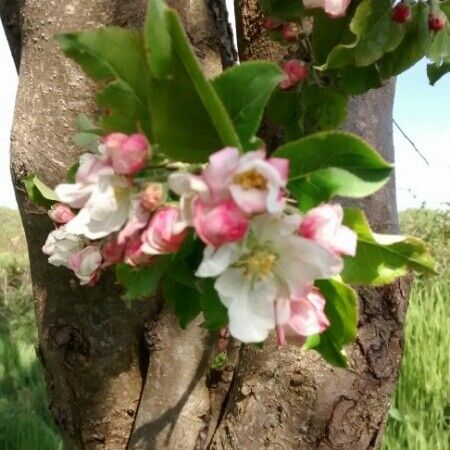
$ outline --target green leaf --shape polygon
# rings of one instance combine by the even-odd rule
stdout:
[[[308,86],[303,90],[300,98],[301,102],[302,117],[298,117],[302,122],[303,133],[306,135],[314,132],[321,131],[331,130],[339,127],[347,117],[347,97],[336,89],[331,87],[319,87],[316,83]]]
[[[127,289],[126,293],[123,297],[123,299],[128,301],[143,297],[148,297],[152,295],[156,292],[160,281],[169,266],[170,257],[164,256],[160,256],[156,262],[153,265],[144,267],[136,268],[124,263],[116,265],[116,279]]]
[[[75,134],[72,138],[72,142],[77,146],[92,151],[96,150],[98,147],[100,137],[98,134],[87,132],[80,132]]]
[[[152,75],[158,78],[162,78],[168,76],[171,58],[171,38],[165,20],[165,15],[167,8],[164,2],[160,0],[149,0],[147,16],[144,29],[144,36],[147,58]],[[151,45],[157,41],[158,45]]]
[[[359,67],[368,66],[379,60],[385,52],[394,50],[400,43],[403,38],[405,30],[403,26],[398,24],[391,19],[392,2],[389,0],[363,0],[357,7],[349,25],[349,29],[353,36],[350,40],[348,32],[343,35],[342,42],[330,51],[326,63],[320,66],[320,70],[339,68],[349,66],[354,66]]]
[[[355,135],[339,131],[321,132],[287,144],[281,147],[273,155],[290,159],[290,178],[288,184],[288,190],[295,196],[301,209],[305,211],[312,207],[337,195],[356,198],[370,195],[382,187],[387,181],[392,170],[392,166],[381,157],[371,146]]]
[[[245,149],[249,149],[253,148],[252,142],[260,124],[265,107],[271,95],[274,90],[284,78],[283,72],[280,67],[273,63],[261,61],[255,62],[246,62],[225,71],[212,82],[213,86],[226,108],[237,133]]]
[[[335,366],[342,367],[347,367],[347,359],[343,350],[345,346],[353,342],[357,334],[358,306],[358,300],[356,292],[349,286],[335,279],[328,280],[320,280],[315,283],[326,299],[325,313],[330,322],[330,326],[322,333],[307,339],[305,346],[308,349],[314,349],[320,353],[326,361]]]
[[[219,370],[223,370],[228,364],[228,356],[226,350],[215,355],[213,360],[211,364],[211,369]]]
[[[341,276],[346,283],[379,285],[391,282],[396,278],[406,274],[411,270],[428,274],[436,274],[435,264],[424,242],[414,237],[386,235],[373,233],[365,216],[361,210],[353,208],[346,208],[343,223],[355,231],[358,237],[356,257],[344,257],[345,264]]]
[[[80,165],[80,164],[77,160],[77,162],[71,165],[67,171],[67,179],[69,183],[75,183],[76,179],[76,174]]]
[[[167,70],[169,74],[163,79],[153,79],[150,95],[150,105],[155,138],[161,147],[161,151],[173,159],[188,162],[205,162],[211,153],[227,145],[242,148],[241,144],[226,109],[209,81],[205,77],[189,43],[178,17],[174,11],[168,10],[165,14],[165,24],[170,35],[172,48],[170,64]],[[150,53],[159,45],[158,41],[147,41],[147,48]]]
[[[341,69],[338,73],[338,85],[347,95],[361,95],[372,89],[381,87],[382,84],[379,73],[374,64],[366,67],[348,67]]]
[[[406,70],[424,57],[430,41],[430,34],[427,20],[429,12],[429,7],[426,3],[418,2],[411,7],[411,19],[405,25],[405,34],[403,39],[399,45],[392,51],[386,54],[378,61],[377,66],[383,79],[387,79],[399,74]]]
[[[88,75],[96,81],[112,82],[121,88],[120,99],[114,99],[112,93],[117,93],[117,89],[113,87],[111,92],[108,84],[99,95],[100,104],[109,109],[113,109],[116,116],[122,114],[126,117],[130,116],[129,108],[131,103],[139,106],[134,109],[140,113],[133,118],[134,124],[134,130],[138,130],[138,122],[147,134],[150,130],[149,126],[150,120],[147,107],[150,84],[150,76],[146,60],[142,39],[139,33],[129,30],[113,27],[107,27],[93,31],[61,34],[58,39],[60,45],[65,54],[77,62]]]
[[[76,122],[77,130],[80,132],[84,132],[97,134],[101,134],[101,129],[97,126],[95,124],[88,116],[84,114],[80,114],[77,118]]]
[[[220,300],[217,292],[214,287],[214,279],[206,279],[202,284],[202,292],[199,301],[205,319],[204,326],[210,330],[217,330],[228,324],[228,318],[227,309]]]
[[[446,63],[441,64],[443,65],[437,66],[434,64],[428,64],[427,67],[427,73],[429,80],[429,81],[432,86],[445,75],[450,72],[450,62]]]
[[[172,277],[169,276],[164,278],[162,285],[162,291],[166,300],[173,310],[179,321],[181,327],[185,329],[190,322],[201,312],[200,301],[200,293],[198,290],[189,287],[174,280]]]
[[[311,42],[314,64],[318,67],[322,66],[326,63],[329,53],[338,45],[344,43],[350,43],[354,40],[354,36],[348,28],[348,21],[350,20],[351,14],[350,9],[344,17],[336,18],[332,18],[330,17],[322,11],[315,14],[314,21],[314,25]]]
[[[26,191],[29,197],[33,203],[49,208],[52,204],[58,201],[58,199],[53,189],[50,188],[41,181],[35,175],[31,174],[23,178],[22,180],[25,186]]]

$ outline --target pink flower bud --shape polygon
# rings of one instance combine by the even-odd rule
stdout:
[[[407,22],[411,17],[411,9],[409,5],[405,2],[401,1],[401,2],[394,6],[392,10],[392,18],[395,22],[400,24],[403,23]]]
[[[142,235],[143,244],[141,248],[144,253],[151,255],[173,253],[177,251],[181,245],[187,234],[186,226],[181,220],[181,215],[178,208],[168,206],[156,212],[153,216],[148,226]]]
[[[110,160],[112,166],[116,173],[124,175],[131,175],[144,168],[150,156],[150,147],[145,136],[141,134],[135,134],[130,136],[120,133],[114,133],[105,137],[103,142],[106,148],[106,155]]]
[[[233,200],[228,199],[212,207],[199,199],[194,203],[194,226],[197,233],[203,242],[216,248],[226,243],[238,241],[242,239],[248,230],[249,222],[240,209]]]
[[[99,250],[96,246],[91,245],[76,253],[70,256],[69,261],[69,268],[74,271],[75,275],[80,279],[80,285],[93,285],[97,281],[99,276],[98,271],[102,261],[102,256]]]
[[[125,246],[124,244],[119,244],[116,235],[110,235],[106,240],[104,244],[102,249],[103,263],[103,267],[107,267],[118,263],[122,261],[124,256]]]
[[[155,256],[149,255],[142,252],[142,246],[143,242],[139,233],[136,233],[127,240],[126,244],[125,253],[125,257],[124,262],[132,266],[138,266],[147,265],[154,261]]]
[[[333,17],[339,17],[344,16],[347,8],[350,3],[350,0],[303,0],[304,7],[308,9],[309,8],[321,8],[329,15]]]
[[[338,256],[343,254],[354,256],[356,252],[357,238],[356,233],[348,227],[342,226],[343,212],[341,205],[324,204],[310,210],[303,219],[300,225],[299,234],[304,238],[313,240]]]
[[[291,22],[288,22],[283,25],[281,33],[284,40],[287,42],[291,43],[296,41],[298,37],[298,31],[299,33],[298,27],[295,23]]]
[[[141,195],[141,204],[143,208],[147,210],[152,212],[156,210],[163,203],[166,193],[164,187],[162,183],[151,183],[146,186],[144,191]]]
[[[64,224],[68,222],[75,217],[75,213],[74,213],[69,206],[61,203],[55,203],[48,212],[48,216],[56,223],[60,224]]]
[[[432,31],[437,32],[441,30],[445,27],[446,22],[446,18],[444,14],[440,13],[436,14],[434,14],[433,13],[429,15],[428,22],[429,30]]]
[[[264,16],[262,25],[264,29],[269,30],[269,31],[274,30],[280,27],[282,24],[280,21],[271,17],[265,17]]]
[[[307,78],[308,74],[308,70],[306,64],[302,61],[293,59],[287,61],[283,64],[283,68],[285,75],[285,79],[280,83],[280,87],[285,90],[292,88],[296,86]]]

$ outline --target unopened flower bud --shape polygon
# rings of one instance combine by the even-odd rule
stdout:
[[[48,212],[48,216],[56,223],[60,224],[64,224],[68,222],[75,217],[75,213],[71,209],[69,206],[61,203],[55,203]]]
[[[280,83],[280,87],[285,90],[292,88],[296,86],[307,78],[308,74],[308,70],[306,64],[302,61],[293,59],[287,61],[283,64],[283,68],[285,75],[284,80]]]
[[[400,24],[403,23],[407,22],[411,17],[411,9],[409,5],[405,2],[402,1],[396,5],[392,10],[392,13],[391,13],[393,21]]]
[[[297,24],[293,23],[294,22],[290,22],[284,24],[281,31],[283,38],[286,42],[294,42],[297,40],[299,31],[298,28]]]
[[[441,30],[445,27],[446,21],[446,17],[441,13],[437,13],[439,14],[430,14],[428,20],[428,24],[430,32],[431,31],[437,32]]]
[[[158,183],[154,182],[156,183],[151,183],[147,185],[144,191],[141,195],[141,204],[143,208],[149,211],[154,211],[160,206],[161,206],[165,199],[166,191],[162,183]]]
[[[131,175],[144,168],[150,156],[150,146],[145,136],[141,134],[136,134],[129,136],[122,133],[112,133],[104,138],[104,144],[106,149],[106,153],[111,162],[112,167],[118,174],[127,175]]]
[[[102,248],[103,266],[104,267],[110,266],[118,263],[122,261],[124,256],[125,246],[124,244],[119,244],[116,235],[110,235],[106,240]]]

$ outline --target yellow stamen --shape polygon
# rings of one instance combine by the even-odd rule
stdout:
[[[244,275],[249,278],[255,278],[260,280],[264,279],[273,274],[274,268],[278,258],[276,254],[272,253],[266,248],[258,248],[249,255],[237,263],[236,266],[244,268]]]
[[[254,188],[260,190],[265,190],[267,187],[267,179],[255,169],[251,169],[249,170],[235,175],[233,181],[237,184],[241,185],[243,189],[247,189],[246,190]]]

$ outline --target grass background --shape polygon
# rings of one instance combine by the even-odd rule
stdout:
[[[406,346],[399,385],[393,398],[388,425],[382,450],[450,450],[450,400],[449,396],[450,374],[450,267],[450,212],[441,212],[426,210],[412,210],[401,214],[402,231],[425,239],[431,247],[441,267],[441,276],[433,278],[416,278],[408,312],[406,332]],[[60,437],[48,411],[48,404],[42,370],[35,353],[36,334],[25,241],[17,211],[0,208],[0,450],[62,450]]]

